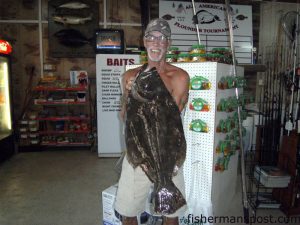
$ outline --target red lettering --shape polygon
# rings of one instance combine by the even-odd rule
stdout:
[[[113,65],[116,66],[121,66],[119,64],[119,60],[118,59],[114,59],[114,61]]]
[[[127,65],[131,65],[135,63],[135,60],[131,58],[132,59],[115,59],[107,58],[107,65],[110,66],[120,66]]]
[[[111,66],[113,63],[112,59],[111,58],[107,58],[107,65]]]

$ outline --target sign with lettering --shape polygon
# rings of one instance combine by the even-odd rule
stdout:
[[[208,53],[214,48],[230,48],[230,43],[229,30],[227,22],[226,7],[222,4],[215,4],[199,2],[195,2],[195,17],[198,21],[201,44],[203,44]],[[159,16],[167,20],[170,25],[172,33],[172,46],[178,47],[181,52],[188,52],[192,45],[198,44],[197,32],[195,24],[193,22],[193,18],[194,14],[193,7],[191,2],[175,1],[169,1],[159,0]],[[252,63],[253,34],[252,33],[252,6],[246,5],[231,5],[233,14],[232,16],[234,36],[234,41],[236,57],[239,63],[248,64]]]
[[[98,142],[98,153],[99,157],[105,157],[118,156],[125,148],[123,132],[123,123],[119,117],[121,102],[120,103],[122,92],[120,82],[121,75],[125,72],[125,65],[139,64],[139,55],[108,54],[96,54],[96,72],[97,106],[97,120]]]

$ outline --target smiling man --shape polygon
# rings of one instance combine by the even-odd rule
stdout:
[[[180,114],[187,102],[188,98],[189,75],[183,70],[166,62],[166,53],[171,44],[171,31],[168,22],[163,19],[159,18],[150,21],[145,31],[144,40],[144,45],[147,50],[148,63],[140,67],[125,72],[123,76],[122,82],[124,93],[121,114],[126,124],[126,134],[125,138],[127,149],[126,156],[123,162],[115,206],[116,211],[122,216],[123,225],[137,225],[137,216],[144,211],[150,188],[154,182],[154,196],[153,200],[154,208],[154,212],[164,216],[164,225],[178,225],[178,216],[184,213],[186,203],[184,197],[185,193],[182,166],[185,159],[186,150],[186,146]]]

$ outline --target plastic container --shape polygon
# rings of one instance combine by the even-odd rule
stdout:
[[[177,62],[190,62],[190,55],[187,53],[180,53],[179,55],[178,53]]]
[[[206,133],[210,130],[209,129],[206,123],[200,119],[195,119],[197,120],[192,120],[189,126],[189,129],[192,131],[197,132],[201,132]]]
[[[189,53],[192,54],[198,53],[199,54],[204,54],[206,53],[205,48],[205,46],[204,45],[200,45],[196,44],[198,45],[192,45],[191,49]]]
[[[190,57],[192,62],[206,62],[206,56],[205,54],[193,53],[195,54],[191,54]]]
[[[201,98],[194,98],[191,102],[189,106],[190,110],[199,111],[209,111],[210,107],[209,108],[208,102]]]
[[[177,55],[173,54],[167,54],[166,57],[166,62],[171,62],[169,63],[177,62]]]
[[[179,48],[177,47],[170,47],[167,51],[166,55],[167,54],[175,54],[175,55],[179,53]]]
[[[209,90],[211,86],[211,84],[208,79],[205,78],[201,76],[197,76],[197,75],[192,78],[191,77],[190,84],[190,89],[193,90]]]

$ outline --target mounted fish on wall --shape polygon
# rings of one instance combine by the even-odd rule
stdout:
[[[99,24],[98,13],[99,7],[97,2],[93,0],[73,0],[68,1],[64,0],[51,0],[48,4],[48,19],[49,53],[51,57],[64,58],[90,58],[95,57],[94,42],[94,33],[97,28],[99,28]]]

